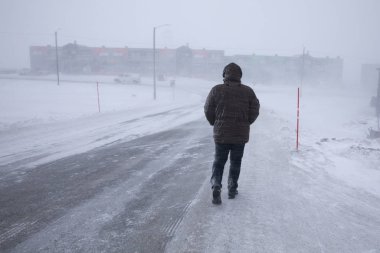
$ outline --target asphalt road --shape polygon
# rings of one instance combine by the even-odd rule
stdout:
[[[196,199],[202,185],[208,180],[213,153],[213,145],[210,127],[203,121],[197,121],[182,126],[178,128],[125,142],[121,141],[86,152],[48,163],[26,171],[21,177],[2,177],[0,168],[0,252],[162,252],[168,242],[173,236],[192,202]]]

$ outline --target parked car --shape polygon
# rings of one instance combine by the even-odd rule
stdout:
[[[141,83],[141,79],[139,75],[137,74],[129,74],[125,73],[120,75],[116,78],[115,77],[114,82],[124,84],[139,84]]]
[[[165,81],[166,79],[164,75],[163,74],[159,74],[158,77],[158,81]]]
[[[25,68],[19,71],[19,75],[24,76],[36,76],[49,75],[50,73],[49,71],[40,69],[32,69],[34,70]]]

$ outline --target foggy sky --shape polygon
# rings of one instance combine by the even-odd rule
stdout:
[[[176,48],[187,43],[192,48],[220,49],[225,50],[227,55],[243,53],[248,54],[290,55],[301,54],[304,46],[313,56],[343,57],[345,66],[344,79],[358,81],[361,63],[380,63],[380,0],[211,0],[60,0],[0,0],[0,68],[9,67],[29,67],[29,55],[28,46],[33,45],[54,45],[54,32],[58,30],[59,46],[74,41],[87,46],[130,47],[152,47],[152,27],[164,24],[170,24],[170,26],[158,29],[156,37],[157,47]]]

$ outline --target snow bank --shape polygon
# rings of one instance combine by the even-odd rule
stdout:
[[[300,151],[293,153],[291,163],[296,166],[309,169],[318,168],[326,171],[332,176],[350,186],[380,196],[380,139],[367,139],[369,128],[377,128],[374,109],[369,106],[371,94],[358,88],[336,87],[306,87],[301,88],[300,107]],[[297,87],[259,87],[256,88],[264,108],[268,108],[275,117],[283,119],[282,130],[290,128],[289,134],[292,138],[292,146],[295,150],[295,140],[297,93]]]

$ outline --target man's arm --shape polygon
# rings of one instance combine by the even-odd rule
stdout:
[[[210,125],[214,125],[215,121],[215,109],[216,109],[214,93],[214,89],[212,89],[209,94],[206,100],[206,102],[204,106],[204,112],[207,119],[210,124]]]
[[[259,115],[260,104],[258,99],[255,94],[253,90],[252,91],[252,95],[249,104],[249,122],[250,124],[254,123],[257,118]]]

